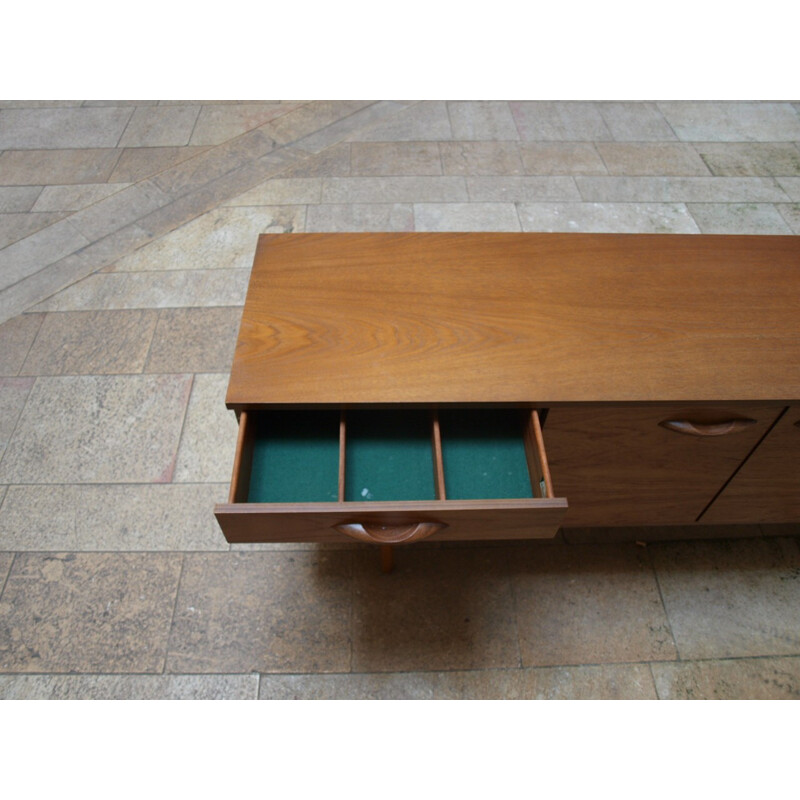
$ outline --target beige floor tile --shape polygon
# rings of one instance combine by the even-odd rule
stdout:
[[[523,165],[524,175],[604,175],[608,172],[593,142],[522,142],[518,144]]]
[[[521,138],[528,141],[597,141],[610,140],[612,136],[607,127],[596,103],[586,102],[536,101],[522,101],[509,104]]]
[[[356,133],[351,137],[351,141],[386,141],[391,142],[448,140],[452,138],[450,122],[445,101],[420,101],[402,110],[380,123],[364,131]]]
[[[603,202],[764,202],[786,202],[788,198],[786,192],[773,180],[761,178],[685,177],[607,177],[575,176],[575,180],[583,200]]]
[[[777,184],[790,200],[795,201],[800,201],[800,177],[782,177],[776,179]]]
[[[42,190],[42,185],[36,186],[0,186],[0,213],[18,213],[30,211],[36,200],[39,196]]]
[[[517,207],[523,231],[560,232],[640,233],[696,233],[700,230],[683,203],[556,203],[522,203]]]
[[[47,314],[20,372],[21,375],[89,375],[135,373],[142,372],[156,325],[157,312],[152,310],[125,310],[118,311],[58,312]]]
[[[43,314],[23,314],[10,319],[0,325],[0,376],[16,376],[19,372],[44,318]]]
[[[69,108],[9,109],[0,111],[0,150],[27,149],[105,148],[116,146],[133,112],[132,108]]]
[[[333,204],[311,205],[307,207],[305,230],[309,232],[333,232],[410,231],[414,230],[413,206],[409,203],[397,203],[387,204],[371,203],[369,204]]]
[[[524,171],[517,142],[462,142],[443,142],[439,144],[444,174],[449,175],[521,175]]]
[[[217,145],[259,126],[268,121],[291,111],[293,106],[280,103],[245,103],[247,104],[203,105],[191,136],[191,145]]]
[[[686,141],[704,142],[717,141],[760,141],[771,142],[800,140],[800,117],[789,103],[774,102],[659,102],[658,106],[679,139]]]
[[[637,142],[652,141],[674,141],[676,136],[656,104],[651,102],[603,102],[596,105],[608,129],[616,141],[633,141]]]
[[[515,205],[511,203],[418,203],[414,205],[415,230],[420,231],[520,231],[520,224]]]
[[[394,572],[388,575],[380,571],[375,550],[355,553],[355,582],[353,602],[353,671],[359,672],[490,668],[520,666],[513,598],[508,573],[506,548],[485,548],[419,551],[412,548],[397,548]]]
[[[0,512],[0,550],[27,551],[226,551],[229,547],[212,514],[214,503],[227,502],[228,482],[219,484],[85,485],[30,485],[9,487]]]
[[[164,372],[230,372],[242,311],[241,306],[230,308],[200,308],[164,309],[160,313],[144,371],[149,373]]]
[[[330,128],[341,121],[354,116],[360,111],[375,105],[374,101],[313,101],[292,109],[286,113],[264,124],[261,129],[278,144],[283,145],[302,142],[320,132]],[[319,152],[315,147],[309,147],[309,152]]]
[[[191,376],[181,375],[147,376],[129,375],[37,378],[0,465],[0,483],[163,483],[171,480],[180,432],[191,385]],[[20,378],[5,381],[27,381]]]
[[[355,142],[350,145],[350,176],[422,176],[442,174],[442,165],[437,142]]]
[[[506,177],[470,177],[466,178],[470,201],[476,202],[523,202],[580,200],[580,195],[572,177],[560,177],[539,176],[525,177],[510,176]]]
[[[651,665],[660,699],[780,700],[800,700],[800,658],[774,658],[761,658],[672,663],[666,664],[658,663]]]
[[[0,249],[5,247],[30,235],[43,228],[53,224],[66,216],[66,212],[54,213],[29,213],[0,214]]]
[[[0,699],[13,700],[250,700],[258,698],[258,675],[41,675],[0,675]]]
[[[18,421],[34,383],[34,379],[9,377],[0,379],[0,464],[1,466],[5,451],[17,426]],[[1,484],[7,481],[0,481]]]
[[[32,210],[37,212],[54,211],[66,212],[81,210],[129,186],[129,183],[99,183],[95,184],[52,185],[44,187]]]
[[[351,552],[302,553],[273,553],[186,554],[170,639],[167,673],[317,672],[338,672],[350,670]]]
[[[553,668],[427,672],[381,673],[361,673],[326,675],[261,675],[259,699],[390,700],[410,699],[425,700],[629,699],[657,699],[649,666],[642,664],[625,664]]]
[[[796,143],[759,143],[755,142],[741,143],[712,143],[697,143],[694,147],[714,175],[739,177],[754,176],[800,176],[800,149]]]
[[[136,147],[124,149],[119,157],[114,169],[109,178],[113,182],[137,182],[162,172],[208,150],[208,146],[173,146],[171,147]]]
[[[108,181],[120,156],[120,151],[112,148],[100,149],[88,149],[46,150],[10,150],[0,154],[0,173],[4,185],[29,185],[94,184]]]
[[[596,147],[605,162],[609,175],[689,176],[708,176],[710,173],[704,162],[693,148],[688,144],[667,142],[640,143],[598,142]]]
[[[452,101],[447,104],[454,139],[460,140],[512,141],[519,139],[519,133],[514,122],[508,103],[504,101]]]
[[[800,593],[800,552],[795,542],[789,539],[764,538],[748,540],[705,542],[659,543],[649,545],[672,630],[682,659],[722,658],[767,655],[800,655],[800,624],[797,613]]]
[[[200,107],[184,106],[172,106],[168,107],[136,107],[117,146],[122,148],[133,147],[155,147],[182,146],[188,144],[200,112]],[[198,144],[209,144],[209,142],[198,142]]]
[[[14,553],[10,552],[0,552],[0,600],[2,597],[2,592],[14,559]],[[2,499],[0,496],[0,507],[2,504]]]
[[[225,373],[196,375],[181,437],[173,480],[177,482],[228,482],[231,478],[238,427],[235,414],[224,406],[229,375]]]
[[[319,203],[321,199],[322,180],[318,176],[309,178],[273,178],[246,192],[225,202],[224,206],[269,206],[300,205],[310,203]]]
[[[178,586],[182,555],[176,554],[54,554],[18,553],[0,600],[0,669],[9,672],[122,672],[155,673],[163,670],[171,615]]]
[[[323,180],[322,203],[346,204],[351,203],[397,203],[420,202],[462,202],[468,199],[463,177],[412,177],[402,176],[400,177],[372,177],[328,178]]]
[[[282,171],[280,175],[281,179],[298,178],[329,177],[346,177],[350,175],[350,143],[345,141],[331,146],[315,155],[308,154],[296,163]],[[302,152],[298,147],[297,152]]]
[[[701,203],[688,205],[688,210],[696,222],[701,232],[707,234],[742,234],[783,235],[792,233],[791,228],[776,207],[772,204],[744,203]]]
[[[520,646],[523,666],[546,666],[609,663],[675,659],[677,655],[655,577],[644,549],[632,544],[606,546],[578,545],[516,551],[511,565],[512,577],[520,634]]]
[[[779,204],[775,206],[791,230],[793,234],[800,235],[800,204]]]

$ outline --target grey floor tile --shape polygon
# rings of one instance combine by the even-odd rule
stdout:
[[[800,148],[794,143],[758,143],[754,142],[742,143],[716,143],[712,142],[693,145],[714,175],[739,177],[756,176],[800,176]]]
[[[787,194],[775,180],[755,177],[733,178],[713,177],[609,177],[575,176],[582,200],[607,202],[787,202]]]
[[[523,231],[562,232],[651,233],[699,233],[699,228],[683,203],[559,203],[522,203],[517,207]]]
[[[409,203],[393,203],[389,204],[369,203],[367,204],[331,204],[309,205],[307,209],[305,228],[306,232],[331,232],[412,231],[414,227],[413,205]]]
[[[637,142],[652,141],[674,141],[676,136],[656,104],[652,102],[603,102],[596,105],[608,129],[616,141],[633,141]]]
[[[522,139],[529,141],[597,141],[610,140],[612,136],[604,120],[596,103],[584,102],[539,101],[510,102],[509,105]]]
[[[143,106],[135,108],[117,147],[155,147],[182,146],[188,144],[200,111],[200,107],[184,106],[152,107]],[[197,142],[197,144],[210,144],[210,142]]]
[[[506,177],[470,177],[466,178],[470,201],[475,202],[532,202],[549,200],[554,201],[580,200],[580,195],[572,177],[561,177],[536,176],[526,177],[510,176]]]
[[[511,203],[419,203],[414,205],[415,230],[420,231],[520,231],[520,224],[515,205]]]
[[[715,141],[762,141],[771,142],[800,140],[800,116],[790,103],[774,102],[659,102],[658,106],[679,139],[686,141],[704,142]]]
[[[652,670],[660,699],[783,700],[800,700],[800,658],[773,657],[763,658],[652,664]]]
[[[321,199],[322,181],[320,177],[298,178],[282,178],[278,177],[269,180],[240,195],[225,202],[224,206],[267,206],[300,205],[310,203],[319,203]]]
[[[599,142],[596,146],[604,161],[610,175],[681,176],[708,176],[710,172],[703,160],[691,146],[683,143],[673,142],[632,143],[627,142]]]
[[[34,379],[9,377],[10,378],[0,378],[0,464],[1,466],[5,451],[16,428],[20,416],[34,383]]]
[[[0,513],[0,550],[77,552],[82,551],[227,551],[228,545],[213,516],[213,505],[227,500],[228,482],[222,484],[46,485],[9,486]]]
[[[779,211],[794,235],[800,235],[800,204],[794,203],[796,204],[780,204],[776,206]]]
[[[54,211],[77,211],[87,207],[131,185],[126,183],[89,183],[91,184],[57,185],[45,186],[37,200],[32,210],[37,212]]]
[[[0,109],[0,150],[22,149],[99,148],[116,147],[128,121],[133,113],[132,108],[105,107],[98,108]]]
[[[157,312],[150,310],[125,310],[117,311],[55,312],[46,315],[35,340],[20,371],[20,375],[89,375],[135,373],[142,372],[156,325]]]
[[[0,213],[17,213],[30,211],[41,192],[43,187],[40,184],[35,186],[0,186]]]
[[[171,147],[141,147],[127,148],[122,151],[110,176],[108,181],[117,182],[136,182],[153,176],[185,161],[208,150],[208,146],[175,146]]]
[[[511,567],[520,636],[520,646],[523,666],[547,666],[668,660],[676,658],[677,654],[652,568],[643,549],[632,545],[577,545],[515,551]]]
[[[0,376],[16,376],[19,372],[44,318],[44,314],[23,314],[10,319],[0,325],[0,368]]]
[[[10,552],[0,552],[0,600],[2,597],[2,593],[14,559],[14,553]],[[0,507],[2,504],[2,498],[0,495]],[[3,487],[3,491],[5,491],[5,487]]]
[[[656,699],[653,681],[648,665],[626,664],[551,668],[430,672],[376,673],[361,673],[326,675],[261,675],[259,699],[290,700],[294,699],[353,700],[506,700],[551,699]]]
[[[18,553],[15,559],[0,601],[0,670],[19,673],[118,672],[156,673],[163,670],[171,615],[178,586],[182,556],[178,554],[54,554]]]
[[[95,183],[102,183],[108,181],[120,156],[120,151],[112,148],[40,150],[9,150],[0,154],[0,173],[4,185],[51,185]]]
[[[36,232],[63,219],[68,214],[64,212],[58,212],[40,213],[29,212],[23,213],[0,214],[0,249],[27,237]]]
[[[792,201],[800,201],[800,177],[781,177],[776,179],[778,185]]]
[[[235,414],[224,406],[229,375],[225,374],[196,374],[182,433],[176,463],[174,478],[175,482],[227,482],[231,478],[238,427]]]
[[[468,198],[463,177],[448,176],[444,177],[402,177],[371,177],[327,178],[323,181],[322,202],[339,204],[356,203],[450,202],[466,201]]]
[[[13,700],[241,700],[256,699],[258,692],[258,675],[52,675],[0,675],[0,699]]]
[[[749,234],[774,235],[791,234],[792,230],[776,207],[772,204],[740,203],[702,203],[688,205],[688,209],[703,234]]]
[[[303,153],[303,157],[294,165],[288,167],[279,174],[282,179],[299,178],[330,177],[346,177],[350,175],[350,143],[345,141],[331,146],[317,154]],[[298,153],[302,151],[298,147]]]
[[[127,376],[50,377],[37,379],[0,464],[0,483],[131,483],[168,482],[171,478],[183,419],[191,385],[191,376],[180,375]],[[4,380],[26,381],[20,378]]]
[[[217,145],[259,126],[302,105],[301,104],[257,103],[214,105],[202,105],[191,138],[191,145]]]
[[[443,142],[439,144],[444,174],[449,175],[491,175],[500,176],[525,174],[517,142],[479,142],[460,141],[458,142]]]
[[[453,136],[457,140],[513,141],[519,139],[519,135],[507,101],[452,101],[447,103]]]
[[[351,552],[295,553],[266,552],[186,555],[170,640],[167,671],[171,673],[293,672],[342,672],[350,668]]]
[[[420,142],[355,142],[350,145],[350,176],[417,176],[442,175],[442,164],[439,153],[438,143],[426,141]]]
[[[378,103],[371,101],[314,101],[292,110],[264,124],[261,129],[278,144],[298,146],[309,153],[317,153],[352,134],[363,124],[369,125],[373,113],[380,119],[384,111],[390,111],[394,104]]]
[[[793,540],[766,538],[748,540],[705,542],[658,543],[647,547],[652,555],[674,637],[682,659],[725,658],[764,655],[800,655],[800,627],[797,610],[800,599],[800,552]]]
[[[160,313],[144,371],[149,373],[160,372],[230,372],[242,311],[241,306],[230,308],[200,308],[164,309]]]
[[[520,142],[519,147],[525,175],[607,175],[607,169],[597,150],[596,145],[591,142]]]
[[[513,598],[508,573],[506,548],[483,548],[421,551],[410,548],[396,548],[395,571],[388,575],[379,570],[376,552],[369,550],[355,553],[355,582],[353,602],[353,672],[384,672],[512,667],[520,666]]]
[[[391,142],[448,140],[453,138],[446,103],[442,101],[421,101],[393,115],[386,120],[362,132],[355,133],[350,137],[352,141],[387,141]]]

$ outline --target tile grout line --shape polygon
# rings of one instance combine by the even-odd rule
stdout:
[[[26,363],[35,344],[38,339],[46,317],[49,312],[34,312],[37,313],[42,314],[42,316],[37,327],[36,332],[17,371],[17,377],[24,377],[20,375],[24,369]],[[38,377],[37,375],[32,377]]]
[[[155,338],[162,318],[162,314],[165,309],[161,308],[156,309],[156,321],[151,334],[147,349],[147,352],[143,361],[141,370],[138,374],[160,374],[158,373],[149,373],[146,371]],[[168,373],[160,373],[163,374],[170,374]]]
[[[0,587],[0,601],[1,601],[7,584],[17,557],[19,552],[13,552],[12,559],[5,577],[4,576],[2,587]]]
[[[517,663],[516,671],[519,671],[525,668],[522,657],[520,621],[519,616],[516,590],[511,568],[511,560],[510,551],[505,552],[506,578],[509,583],[509,588],[511,595],[513,614],[514,612],[514,628],[516,633]]]
[[[165,481],[163,485],[171,485],[175,484],[174,477],[178,465],[177,463],[181,445],[184,437],[189,408],[196,383],[195,381],[196,373],[190,373],[190,381],[180,427],[180,431],[171,468],[169,481]],[[177,373],[180,374],[187,374],[185,373]]]
[[[125,124],[122,131],[119,136],[115,145],[115,149],[120,149],[120,143],[124,137],[125,134],[132,121],[136,111],[141,106],[133,106],[129,114]]]
[[[19,422],[23,415],[31,396],[34,391],[39,380],[39,377],[33,377],[33,381],[17,416],[12,430],[6,441],[6,444],[3,451],[0,455],[0,467],[2,466],[4,459],[8,453],[13,440],[19,425]],[[3,501],[3,504],[8,493],[7,491]],[[11,483],[6,485],[10,487]]]
[[[166,641],[162,670],[160,674],[165,676],[168,675],[167,668],[174,625],[176,610],[183,577],[186,558],[186,552],[181,552],[181,559],[179,572],[175,590],[175,596],[168,626],[167,640]]]
[[[677,661],[673,661],[668,663],[678,663],[683,661],[677,639],[675,635],[670,617],[664,597],[659,577],[652,554],[648,547],[647,550],[648,561],[654,578],[664,613],[670,635],[674,645],[677,656]]]
[[[653,662],[648,662],[648,668],[651,678],[653,685],[654,692],[657,700],[662,700],[662,698],[659,691],[658,686],[653,669]]]
[[[203,110],[206,106],[204,104],[200,104],[198,112],[193,123],[192,128],[186,142],[185,146],[187,147],[192,146],[196,146],[191,144],[192,138],[196,130],[198,122]]]

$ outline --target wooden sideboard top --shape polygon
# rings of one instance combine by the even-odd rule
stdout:
[[[244,310],[227,397],[229,408],[290,404],[463,403],[546,403],[596,401],[786,400],[800,398],[800,237],[647,234],[428,233],[268,234],[260,236]]]

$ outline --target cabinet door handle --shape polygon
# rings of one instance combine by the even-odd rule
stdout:
[[[384,526],[377,524],[365,524],[355,523],[335,525],[334,530],[361,541],[374,544],[392,544],[409,543],[421,540],[447,527],[445,524],[433,522],[420,522],[403,525],[394,525]]]
[[[756,424],[756,420],[743,418],[714,423],[701,423],[688,420],[666,420],[658,423],[663,427],[676,432],[688,435],[705,437],[725,435],[744,431]]]

